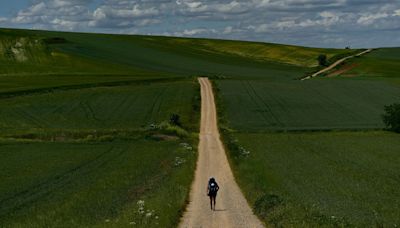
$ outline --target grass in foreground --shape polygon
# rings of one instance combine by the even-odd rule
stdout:
[[[313,133],[249,134],[239,133],[233,134],[231,146],[231,157],[238,180],[247,198],[253,206],[255,212],[269,224],[277,226],[355,226],[359,227],[368,226],[396,227],[400,224],[400,220],[398,216],[400,212],[400,195],[398,188],[400,181],[398,173],[400,161],[398,154],[400,150],[400,135],[383,132],[361,132],[357,133],[343,132],[341,133]],[[232,145],[241,145],[237,147]]]
[[[136,139],[127,140],[115,140],[111,142],[103,142],[79,143],[75,142],[65,143],[5,141],[0,142],[0,154],[2,158],[0,162],[0,227],[81,227],[93,226],[122,227],[134,225],[142,227],[173,227],[177,222],[186,199],[191,181],[191,173],[194,168],[196,157],[194,152],[196,147],[190,150],[179,144],[187,141],[178,140],[166,141],[156,141],[137,135]],[[140,200],[144,201],[144,206],[138,204]]]

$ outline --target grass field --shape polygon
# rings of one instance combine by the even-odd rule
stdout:
[[[217,86],[220,90],[220,94],[223,100],[229,125],[236,130],[245,131],[252,131],[313,130],[348,129],[358,129],[385,128],[381,118],[384,105],[390,104],[399,100],[400,90],[398,86],[378,81],[360,81],[326,80],[316,79],[305,81],[285,81],[271,82],[267,80],[225,80],[217,81]]]
[[[30,84],[21,83],[21,87],[3,87],[7,96],[0,99],[0,123],[2,131],[0,137],[1,170],[0,195],[0,227],[32,227],[55,226],[60,227],[83,226],[129,226],[135,223],[143,227],[170,227],[177,223],[187,197],[196,158],[195,152],[197,141],[194,134],[198,128],[198,83],[191,79],[167,80],[137,79],[131,78],[129,82],[119,83],[120,79],[102,84],[87,84],[85,79],[79,81],[79,76],[74,76],[75,80],[56,82],[61,84],[66,83],[74,85],[48,90],[46,81]],[[149,128],[169,120],[171,113],[180,114],[183,130]],[[139,212],[138,200],[145,200],[145,212]],[[189,143],[192,149],[188,151],[181,143]],[[188,131],[187,135],[178,133]]]
[[[344,72],[337,76],[344,78],[349,78],[360,79],[383,80],[398,84],[399,86],[400,82],[398,75],[399,69],[400,68],[398,63],[400,60],[400,48],[385,48],[376,50],[362,58],[356,58],[341,67],[345,68],[352,65],[351,69]]]
[[[256,77],[274,76],[278,74],[282,76],[287,75],[301,77],[305,72],[311,70],[307,67],[316,66],[316,59],[319,54],[326,54],[331,57],[353,52],[353,50],[333,49],[322,49],[288,46],[274,44],[198,39],[188,39],[168,37],[157,37],[66,33],[1,29],[0,34],[3,38],[2,50],[4,54],[0,61],[3,66],[0,73],[16,74],[37,72],[41,73],[64,74],[68,72],[75,73],[83,73],[92,72],[104,74],[116,73],[121,74],[154,74],[159,73],[173,75],[196,76],[200,75],[211,76],[218,75]],[[31,58],[31,52],[40,52],[40,58]],[[26,57],[16,61],[16,52]],[[21,37],[28,37],[24,43],[20,41]],[[22,49],[19,53],[16,49]],[[256,48],[259,52],[253,51]]]
[[[242,156],[239,150],[232,159],[235,166],[235,174],[239,177],[239,181],[247,197],[257,213],[270,224],[280,227],[295,226],[312,227],[319,226],[350,226],[361,227],[370,226],[387,227],[398,226],[400,222],[399,214],[400,208],[399,178],[398,171],[400,162],[398,154],[400,150],[400,136],[396,134],[380,132],[343,132],[339,133],[278,133],[272,134],[237,133],[232,136],[245,150],[251,153],[247,156]]]
[[[219,123],[235,175],[247,198],[257,215],[269,225],[277,227],[397,227],[400,223],[399,217],[400,211],[399,202],[400,196],[397,190],[400,180],[396,170],[398,170],[399,135],[383,131],[384,125],[382,121],[383,106],[400,101],[400,87],[398,74],[400,67],[398,60],[400,53],[398,48],[375,50],[366,56],[355,58],[343,65],[338,70],[354,65],[355,67],[335,77],[323,77],[302,81],[288,75],[284,77],[277,75],[270,77],[258,78],[234,77],[214,80],[215,90],[218,95],[218,102],[220,119]]]
[[[146,139],[139,135],[135,139],[125,140],[116,140],[112,142],[73,143],[41,142],[0,142],[1,161],[0,206],[0,219],[2,227],[74,227],[78,226],[113,227],[129,226],[135,223],[139,226],[154,227],[166,227],[174,225],[179,218],[179,212],[185,202],[192,176],[186,174],[193,170],[196,157],[193,150],[188,150],[179,145],[180,141],[157,141]],[[145,201],[144,212],[139,211],[138,200]]]
[[[167,120],[172,113],[176,113],[182,116],[182,124],[192,130],[195,130],[196,120],[192,118],[193,112],[191,104],[197,87],[197,81],[185,81],[161,82],[125,86],[105,87],[98,87],[83,89],[77,89],[39,94],[32,96],[19,96],[0,100],[0,126],[2,129],[2,135],[6,135],[15,132],[28,132],[52,130],[66,131],[71,130],[79,130],[83,131],[96,130],[136,130],[147,127],[151,124],[157,124]]]

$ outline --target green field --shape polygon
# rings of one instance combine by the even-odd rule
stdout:
[[[223,101],[230,127],[242,131],[260,132],[265,131],[311,130],[354,129],[383,129],[384,125],[381,118],[384,106],[399,101],[400,91],[399,87],[385,82],[375,81],[335,80],[331,79],[327,80],[316,79],[305,81],[294,81],[244,80],[221,80],[216,83]]]
[[[9,142],[0,142],[1,165],[0,202],[0,219],[2,227],[72,227],[83,226],[114,227],[129,226],[135,223],[139,226],[154,227],[175,225],[179,217],[179,212],[185,202],[192,176],[186,174],[193,170],[196,157],[193,150],[188,150],[179,145],[179,141],[157,141],[146,139],[139,135],[135,139],[115,140],[111,142],[25,142],[21,141]],[[145,202],[144,212],[140,213],[138,203],[139,199]]]
[[[170,227],[177,223],[188,193],[196,158],[195,152],[197,141],[195,135],[191,136],[198,128],[198,86],[196,81],[189,80],[166,82],[138,82],[131,85],[107,86],[62,89],[49,92],[43,91],[36,93],[3,98],[0,101],[1,130],[0,141],[1,166],[0,199],[0,223],[2,227],[32,227],[55,226],[60,227],[83,226],[129,226],[135,223],[140,226],[153,227],[163,226]],[[154,129],[149,127],[167,121],[172,113],[180,114],[182,126],[185,130],[176,131],[172,128]],[[138,213],[138,200],[144,200],[146,210],[144,214]],[[185,149],[181,143],[189,143],[193,150]],[[170,200],[165,205],[165,199]],[[153,215],[146,216],[147,212]]]
[[[247,156],[243,156],[239,151],[233,159],[236,173],[247,197],[257,213],[266,220],[269,224],[280,227],[296,226],[313,227],[327,226],[386,227],[398,226],[400,222],[399,214],[400,208],[399,176],[400,160],[398,153],[400,149],[400,135],[396,134],[380,132],[343,132],[339,133],[283,133],[259,134],[237,133],[232,136],[245,150],[251,153]]]
[[[121,227],[135,225],[141,227],[175,227],[185,206],[194,170],[199,122],[199,86],[195,77],[206,76],[213,78],[218,91],[219,107],[224,137],[230,149],[230,157],[237,178],[258,215],[269,224],[282,224],[295,226],[349,224],[397,224],[395,215],[399,214],[394,187],[399,185],[394,173],[396,168],[397,135],[381,132],[351,133],[275,133],[283,131],[338,131],[383,129],[380,119],[383,106],[397,101],[400,94],[398,80],[395,74],[398,70],[398,49],[381,49],[355,60],[360,67],[352,69],[357,77],[322,78],[301,82],[297,79],[317,70],[317,55],[326,54],[331,61],[360,50],[310,48],[265,43],[165,37],[95,34],[0,29],[0,175],[0,227]],[[167,124],[172,113],[180,116],[180,127]],[[240,144],[251,150],[250,155],[245,158],[237,154]],[[284,207],[280,204],[265,213],[265,204],[285,202]],[[229,136],[240,141],[229,142]],[[271,192],[278,197],[268,198]],[[342,183],[344,188],[333,188]],[[376,154],[383,147],[384,153]]]
[[[384,48],[375,50],[371,53],[367,55],[362,58],[356,58],[341,67],[355,66],[350,70],[343,73],[338,76],[344,78],[349,78],[360,79],[383,80],[398,84],[399,86],[400,82],[398,75],[399,70],[400,52],[400,48]]]
[[[375,50],[371,53],[351,60],[334,70],[342,70],[350,65],[355,67],[335,77],[319,77],[311,80],[301,81],[288,77],[270,77],[251,79],[244,77],[220,79],[214,80],[215,90],[218,95],[220,125],[229,153],[231,164],[239,183],[257,215],[268,224],[278,227],[375,227],[397,227],[400,223],[399,217],[400,211],[399,202],[400,196],[397,190],[400,181],[397,173],[398,166],[399,135],[383,131],[382,115],[384,106],[400,101],[400,87],[398,73],[400,69],[398,62],[400,55],[399,48]]]
[[[19,96],[0,100],[0,125],[3,136],[14,132],[55,131],[61,131],[78,130],[82,131],[99,130],[117,130],[121,131],[128,130],[139,130],[153,124],[157,124],[168,119],[173,112],[182,115],[182,125],[194,129],[197,125],[193,115],[191,103],[196,91],[197,81],[184,81],[160,82],[143,84],[88,88],[84,89],[76,89],[38,94],[31,96]]]

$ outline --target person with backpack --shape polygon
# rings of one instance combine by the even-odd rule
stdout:
[[[215,211],[216,198],[219,187],[214,177],[211,177],[209,180],[207,190],[207,194],[210,198],[210,202],[211,210],[213,210]]]

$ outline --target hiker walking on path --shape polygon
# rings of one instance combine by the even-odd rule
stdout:
[[[210,198],[210,204],[211,210],[213,210],[215,211],[216,198],[219,187],[216,181],[215,182],[215,178],[211,177],[209,180],[207,190],[207,194]]]

